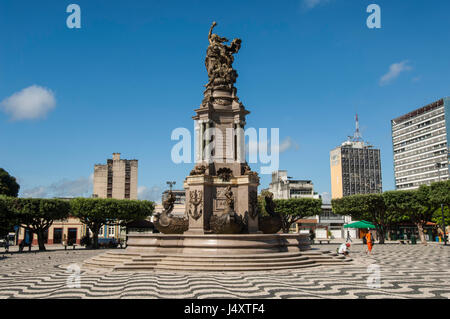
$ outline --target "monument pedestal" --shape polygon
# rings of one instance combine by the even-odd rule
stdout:
[[[220,217],[227,212],[230,195],[233,202],[233,209],[236,214],[241,217],[245,224],[247,229],[242,232],[254,233],[258,233],[257,188],[259,184],[259,178],[255,175],[243,175],[235,177],[230,177],[228,181],[217,176],[201,175],[199,176],[188,176],[184,182],[184,186],[186,193],[186,212],[189,222],[189,228],[184,234],[204,234],[211,231],[210,222],[213,215]]]

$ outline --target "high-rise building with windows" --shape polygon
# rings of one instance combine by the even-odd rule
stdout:
[[[364,142],[359,131],[359,126],[358,117],[356,114],[356,130],[353,136],[336,148],[330,152],[331,186],[333,199],[356,194],[382,193],[382,180],[381,165],[380,150]]]
[[[137,199],[137,180],[138,160],[130,160],[120,159],[120,153],[113,153],[113,159],[108,159],[106,164],[97,164],[94,168],[94,181],[93,196],[101,198],[130,199]]]
[[[446,97],[392,120],[391,121],[394,160],[395,182],[396,188],[400,190],[415,189],[424,184],[429,184],[441,180],[445,180],[449,178],[448,157],[448,147],[450,140],[450,136],[448,129],[450,126],[450,98]]]

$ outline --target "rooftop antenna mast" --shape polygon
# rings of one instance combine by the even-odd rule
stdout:
[[[358,114],[356,113],[355,121],[356,123],[356,127],[354,135],[352,140],[355,142],[361,142],[363,141],[362,136],[359,129],[359,125]]]

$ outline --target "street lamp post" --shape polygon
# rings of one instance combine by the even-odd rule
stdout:
[[[172,181],[170,181],[165,182],[169,185],[170,189],[171,192],[172,190],[173,185],[177,184],[176,183],[175,181],[170,182]]]
[[[444,206],[442,202],[441,204],[442,222],[443,229],[443,233],[444,245],[447,245],[447,241],[446,230],[445,223]],[[439,182],[441,181],[440,176],[440,170],[443,165],[440,163],[436,163],[436,167],[438,170]]]

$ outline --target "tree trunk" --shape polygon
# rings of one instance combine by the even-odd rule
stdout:
[[[283,233],[289,233],[290,226],[291,224],[287,219],[287,217],[283,217],[281,218],[282,224],[282,229]]]
[[[98,234],[99,230],[97,228],[97,230],[93,232],[93,243],[92,248],[94,249],[98,249]]]
[[[44,242],[44,232],[41,228],[40,230],[37,230],[37,238],[39,247],[39,251],[46,251],[45,245]]]
[[[426,245],[427,243],[424,232],[423,224],[419,222],[417,222],[416,225],[418,229],[419,236],[422,243],[422,244]]]
[[[379,244],[384,244],[385,242],[385,237],[384,228],[381,226],[377,226],[376,229],[379,241]]]

